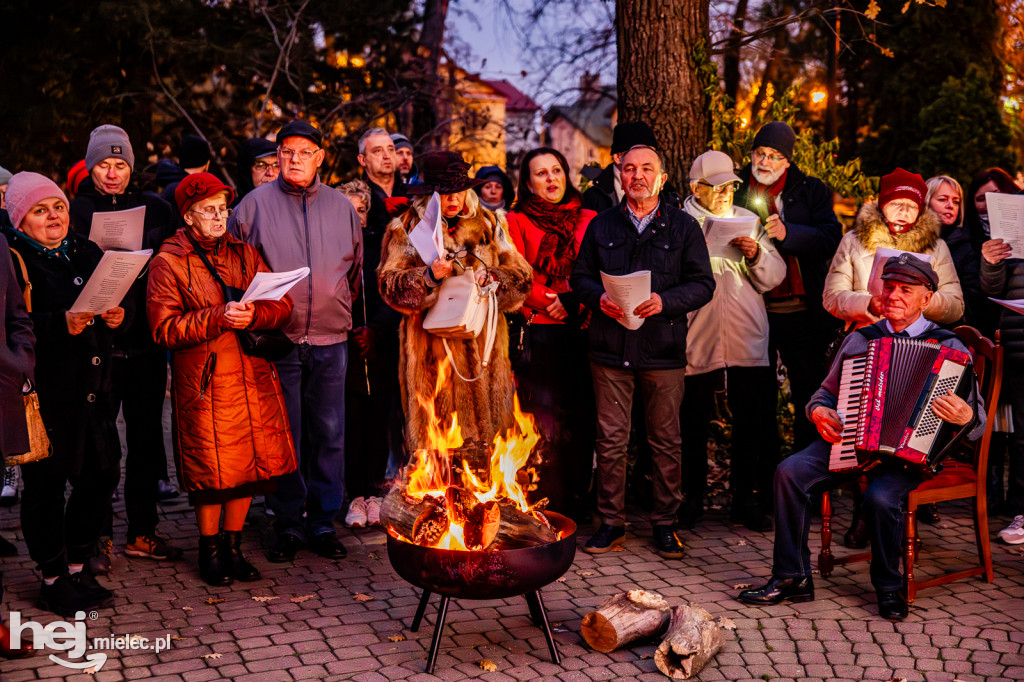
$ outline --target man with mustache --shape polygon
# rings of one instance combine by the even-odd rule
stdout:
[[[597,405],[597,495],[602,524],[583,549],[589,553],[603,553],[624,542],[626,464],[634,386],[640,385],[644,403],[648,442],[653,454],[653,507],[651,516],[657,553],[665,558],[682,558],[684,551],[674,531],[675,516],[681,500],[681,452],[680,415],[686,360],[687,314],[710,302],[715,287],[707,247],[696,219],[661,200],[660,192],[667,178],[660,155],[650,146],[634,146],[623,155],[621,174],[625,197],[618,207],[601,212],[588,226],[570,281],[573,292],[594,313],[589,330],[591,368]],[[600,274],[623,275],[650,270],[652,295],[630,312],[644,320],[640,327],[632,331],[620,323],[625,314],[607,295]]]

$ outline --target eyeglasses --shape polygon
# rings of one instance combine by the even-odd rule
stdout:
[[[734,181],[715,186],[703,181],[698,181],[699,185],[712,188],[713,193],[718,195],[734,193],[736,191],[738,184]]]
[[[755,159],[763,160],[773,164],[779,163],[786,159],[784,155],[766,153],[759,151],[754,151],[752,155]]]
[[[279,147],[278,152],[281,158],[285,160],[290,160],[297,156],[301,161],[306,162],[310,161],[320,150],[311,151],[309,150],[294,150]]]
[[[271,171],[275,172],[279,172],[280,168],[279,163],[268,163],[261,161],[256,161],[253,165],[253,169],[261,173],[266,173]]]
[[[208,220],[214,220],[218,218],[228,218],[232,213],[232,209],[228,208],[219,211],[215,210],[209,212],[192,209],[191,212],[201,216]]]
[[[885,204],[885,208],[891,208],[903,213],[919,212],[920,209],[917,203],[907,200],[894,200]]]

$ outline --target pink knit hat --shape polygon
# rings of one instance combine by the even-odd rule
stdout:
[[[5,197],[6,206],[13,226],[20,229],[21,222],[32,206],[47,198],[60,198],[67,205],[68,201],[66,196],[57,184],[45,176],[32,172],[19,172],[12,176],[9,182]]]

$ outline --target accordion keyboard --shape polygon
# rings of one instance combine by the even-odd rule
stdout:
[[[840,471],[857,468],[859,464],[855,448],[858,425],[857,415],[866,376],[867,355],[848,357],[843,361],[840,378],[839,392],[836,410],[844,424],[840,441],[831,445],[829,471]]]

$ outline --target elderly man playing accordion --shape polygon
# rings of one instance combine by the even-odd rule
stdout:
[[[808,538],[814,493],[828,489],[862,471],[834,472],[829,468],[832,443],[841,441],[844,425],[836,410],[843,359],[866,353],[870,339],[898,336],[937,341],[943,346],[968,352],[957,336],[922,317],[939,281],[930,264],[907,253],[888,259],[883,269],[883,320],[850,334],[844,341],[825,381],[806,406],[806,412],[822,437],[808,447],[784,460],[779,466],[774,479],[775,537],[772,577],[765,586],[742,591],[737,598],[750,605],[773,605],[782,601],[803,602],[814,599]],[[867,472],[868,482],[864,503],[872,550],[870,576],[878,598],[880,616],[892,620],[903,620],[908,611],[902,588],[900,568],[904,497],[923,481],[923,470],[889,457]],[[973,441],[983,434],[985,418],[982,402],[975,387],[971,392],[975,406],[950,391],[934,400],[931,407],[939,419],[962,428],[977,419],[967,438]]]

